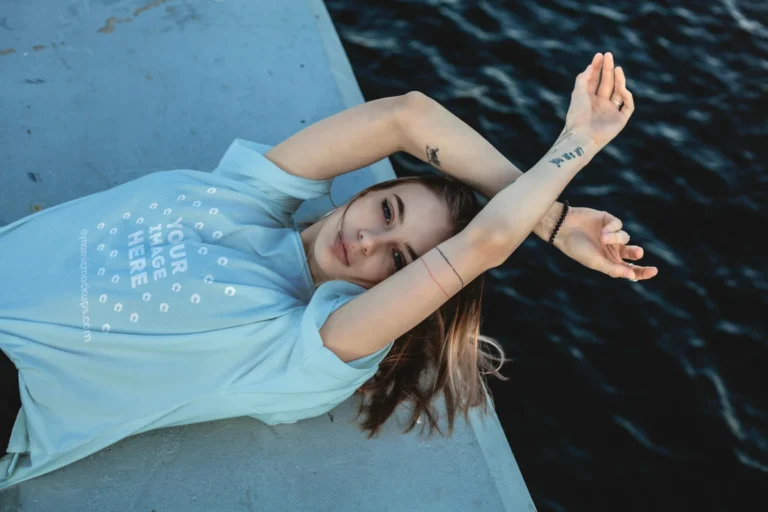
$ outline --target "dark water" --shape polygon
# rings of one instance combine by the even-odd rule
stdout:
[[[597,3],[560,0],[547,2],[456,1],[325,0],[367,100],[419,90],[435,99],[479,132],[523,171],[547,152],[563,126],[574,79],[597,51],[611,51],[624,70],[637,107],[626,129],[574,179],[561,196],[575,205],[608,211],[621,218],[632,242],[645,248],[645,257],[637,263],[658,267],[659,275],[646,282],[616,280],[581,266],[532,235],[504,265],[488,275],[483,332],[502,341],[511,362],[503,368],[509,382],[491,381],[497,411],[533,499],[540,511],[627,510],[766,510],[768,487],[768,361],[765,248],[768,145],[768,2],[753,0]],[[402,152],[392,158],[398,176],[424,173],[427,165]]]

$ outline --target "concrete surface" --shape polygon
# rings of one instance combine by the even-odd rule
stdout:
[[[181,168],[212,170],[232,140],[238,137],[274,145],[313,122],[365,101],[322,0],[67,0],[4,0],[0,9],[0,177],[0,226],[40,210],[106,189],[154,171]],[[0,494],[0,511],[145,511],[348,510],[535,511],[534,505],[494,412],[483,421],[475,410],[469,425],[459,418],[453,439],[400,432],[407,412],[402,407],[378,437],[369,441],[352,421],[358,398],[354,396],[327,415],[273,428],[247,417],[156,430],[131,437],[61,469],[23,483]],[[331,192],[338,205],[369,184],[395,177],[387,158],[369,167],[337,178]],[[304,204],[298,215],[300,221],[332,207],[326,198]]]

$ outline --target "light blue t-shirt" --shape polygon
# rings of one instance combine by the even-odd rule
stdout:
[[[0,228],[0,275],[4,290],[0,297],[0,347],[18,367],[22,406],[5,455],[0,460],[0,489],[70,464],[131,435],[158,428],[248,415],[270,425],[318,416],[338,406],[375,373],[392,346],[347,364],[324,346],[318,331],[330,314],[366,289],[346,281],[330,281],[314,289],[299,234],[291,217],[304,200],[328,194],[332,180],[316,181],[288,174],[263,156],[271,147],[236,138],[214,171],[178,170],[154,172],[124,184],[44,210]]]

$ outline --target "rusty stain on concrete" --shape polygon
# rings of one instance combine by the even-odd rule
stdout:
[[[113,16],[107,19],[104,26],[96,31],[111,34],[114,30],[115,24],[120,23],[129,22],[133,19],[129,17],[127,18],[119,19]],[[147,11],[160,5],[166,2],[168,0],[153,0],[153,1],[141,7],[135,9],[134,13],[134,17],[138,16],[141,13]]]
[[[115,23],[121,23],[128,22],[132,21],[132,18],[128,18],[118,19],[115,17],[109,17],[106,21],[104,26],[97,30],[97,32],[101,32],[109,34],[113,33],[114,28]]]
[[[30,209],[35,212],[38,212],[44,209],[45,208],[42,204],[38,203],[36,203],[32,205]]]
[[[141,12],[144,12],[156,7],[166,2],[168,0],[153,0],[153,1],[141,7],[137,8],[134,12],[134,16],[138,16]]]
[[[0,55],[5,55],[9,54],[16,53],[18,52],[13,48],[9,48],[1,50],[0,51]],[[38,51],[46,48],[46,46],[44,45],[37,45],[33,47],[33,51]],[[57,47],[56,43],[51,43],[52,48],[57,48]],[[64,46],[65,42],[63,41],[59,43]]]

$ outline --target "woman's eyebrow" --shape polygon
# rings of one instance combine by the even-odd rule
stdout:
[[[405,220],[405,208],[404,203],[398,195],[393,193],[394,197],[396,198],[396,202],[398,206],[398,217],[400,220],[400,224],[403,225]],[[419,257],[416,253],[410,245],[411,244],[406,243],[405,246],[409,253],[413,262]]]

